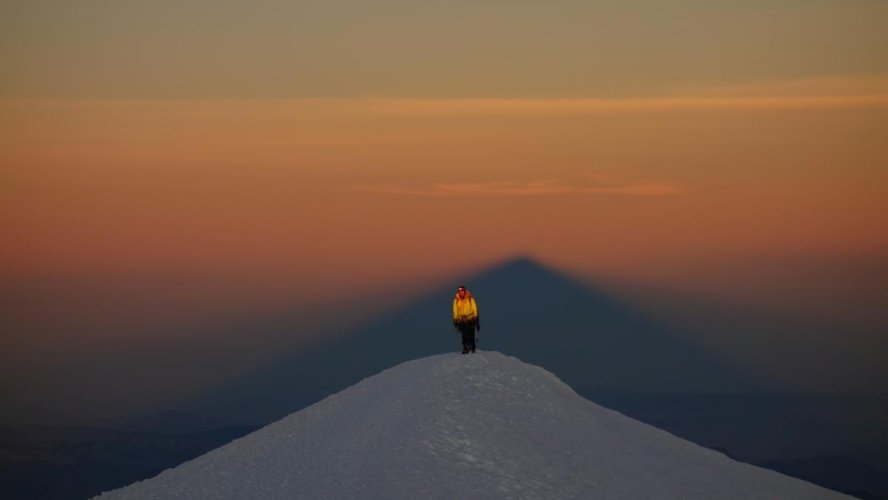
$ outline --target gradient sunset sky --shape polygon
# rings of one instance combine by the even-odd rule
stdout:
[[[868,0],[672,1],[489,0],[410,2],[405,0],[105,2],[101,1],[4,1],[0,7],[0,274],[4,303],[0,347],[2,398],[20,405],[65,406],[71,387],[58,382],[62,374],[93,390],[117,368],[101,369],[104,359],[138,360],[127,386],[168,384],[145,402],[165,402],[271,358],[285,346],[344,321],[342,302],[402,303],[425,282],[452,280],[455,286],[472,270],[523,254],[645,301],[640,290],[665,289],[765,307],[837,326],[808,340],[839,354],[828,360],[843,373],[828,389],[868,390],[885,373],[888,223],[888,3]],[[200,372],[180,382],[193,360],[156,354],[197,342],[198,331],[283,307],[304,307],[309,328],[286,341],[252,342],[226,338]],[[716,332],[695,334],[713,346],[732,345]],[[170,367],[166,376],[151,371],[159,358]]]

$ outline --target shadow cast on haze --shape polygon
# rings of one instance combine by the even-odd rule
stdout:
[[[478,348],[499,351],[551,371],[582,395],[646,393],[704,393],[761,392],[770,389],[762,381],[688,341],[639,312],[581,282],[527,258],[518,258],[490,268],[464,281],[478,300],[482,321]],[[187,404],[189,411],[251,422],[268,422],[306,406],[400,362],[444,352],[457,352],[460,342],[451,325],[450,304],[457,283],[442,286],[418,298],[415,302],[362,326],[299,351],[257,371],[217,387]],[[299,324],[283,316],[276,320],[280,324]]]

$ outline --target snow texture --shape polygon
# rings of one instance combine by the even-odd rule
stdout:
[[[737,461],[585,400],[547,371],[496,352],[482,352],[472,355],[447,354],[418,359],[395,366],[249,435],[152,478],[100,496],[104,499],[407,498],[627,498],[724,499],[745,498],[802,499],[842,498],[846,496],[787,476]]]

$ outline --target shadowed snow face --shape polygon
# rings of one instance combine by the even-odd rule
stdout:
[[[843,498],[837,493],[773,472],[736,462],[717,452],[700,447],[581,398],[549,372],[493,351],[467,356],[448,354],[419,359],[398,365],[254,433],[149,480],[115,492],[103,498],[128,499],[185,496],[191,498],[236,497],[291,498],[295,496],[315,498],[354,498],[368,495],[389,498],[532,498],[595,497],[624,498],[660,497],[669,498]]]

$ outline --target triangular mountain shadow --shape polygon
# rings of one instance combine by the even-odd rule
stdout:
[[[478,299],[482,325],[478,349],[497,350],[548,369],[581,394],[649,392],[666,393],[742,392],[764,388],[750,377],[739,372],[715,356],[678,337],[640,313],[582,283],[525,257],[501,264],[463,281]],[[452,282],[429,293],[412,304],[367,325],[297,353],[283,361],[223,386],[190,405],[192,411],[263,422],[302,408],[386,368],[410,359],[459,350],[461,343],[451,324],[451,303],[456,287]]]

